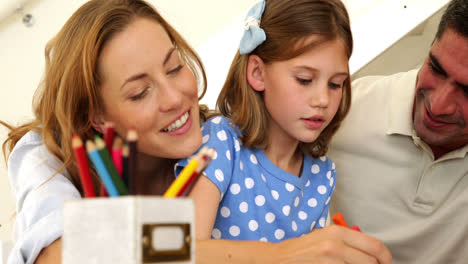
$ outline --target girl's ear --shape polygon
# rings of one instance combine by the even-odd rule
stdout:
[[[104,134],[105,130],[105,122],[101,115],[99,114],[98,114],[91,118],[91,122],[92,126],[94,129],[102,134]]]
[[[265,90],[263,74],[264,70],[264,63],[262,59],[258,56],[256,55],[250,55],[248,60],[246,77],[248,82],[255,91],[259,91],[260,92]]]

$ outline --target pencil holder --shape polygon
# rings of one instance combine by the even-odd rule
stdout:
[[[165,263],[169,264],[184,263],[195,263],[195,239],[194,208],[193,201],[188,198],[169,199],[155,196],[125,196],[114,198],[96,198],[68,201],[64,204],[63,213],[62,260],[63,264],[101,263],[126,264],[133,263]]]

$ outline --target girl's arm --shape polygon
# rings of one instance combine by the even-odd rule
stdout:
[[[332,263],[365,264],[369,263],[392,264],[392,258],[390,253],[383,243],[374,238],[359,232],[343,227],[333,225],[320,229],[316,230],[306,235],[296,238],[277,243],[254,241],[208,240],[197,240],[196,253],[197,264],[208,264],[215,263],[219,264],[250,263],[293,263],[297,264],[324,263]]]
[[[189,197],[193,199],[195,204],[195,214],[196,232],[196,236],[197,240],[203,240],[211,238],[211,232],[213,228],[215,221],[221,196],[220,192],[216,185],[204,175],[202,175],[195,184],[189,195]]]
[[[358,264],[374,263],[389,264],[393,262],[389,251],[382,242],[365,234],[346,228],[334,225],[320,229],[316,229],[307,235],[277,243],[254,241],[239,241],[210,239],[216,217],[221,195],[215,184],[203,175],[195,184],[189,196],[195,201],[196,227],[196,236],[197,240],[196,251],[197,264],[250,263],[340,263]]]

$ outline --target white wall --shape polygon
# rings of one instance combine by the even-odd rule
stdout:
[[[427,52],[438,19],[437,15],[421,25],[449,1],[446,0],[343,0],[349,10],[355,43],[355,48],[350,63],[351,72],[356,76],[371,74],[382,74],[409,69],[420,63]],[[23,13],[31,13],[37,22],[31,27],[25,27],[21,21],[22,14],[14,14],[0,22],[0,79],[2,83],[0,90],[0,119],[17,124],[32,118],[31,105],[32,96],[42,75],[44,62],[43,53],[46,42],[56,33],[66,20],[86,0],[31,0],[23,9]],[[243,25],[243,18],[246,11],[257,0],[150,0],[174,26],[197,49],[205,64],[208,77],[208,93],[202,101],[213,107],[219,90],[222,85],[231,60],[237,48]],[[11,218],[14,211],[14,205],[3,162],[0,163],[0,240],[9,240],[12,226]],[[0,143],[5,139],[6,129],[0,128]],[[17,0],[1,0],[0,7],[9,4]]]

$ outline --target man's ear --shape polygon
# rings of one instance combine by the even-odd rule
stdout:
[[[248,82],[255,91],[259,91],[260,92],[264,91],[265,88],[264,83],[264,78],[263,74],[265,65],[263,61],[259,56],[255,55],[250,55],[248,60],[247,67],[246,77]]]
[[[104,134],[105,130],[105,120],[103,119],[101,114],[98,114],[91,118],[91,122],[92,126],[94,129],[102,134]]]

